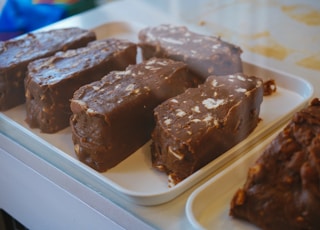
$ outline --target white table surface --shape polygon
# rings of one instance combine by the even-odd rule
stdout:
[[[210,34],[217,34],[232,42],[240,45],[244,51],[243,59],[286,72],[293,73],[310,81],[315,87],[314,96],[320,97],[319,85],[320,81],[320,22],[315,21],[315,25],[308,25],[306,19],[297,18],[298,13],[313,12],[316,19],[320,20],[320,6],[319,1],[239,1],[178,1],[154,1],[152,5],[147,1],[116,1],[84,13],[69,18],[56,23],[47,28],[54,28],[76,26],[87,28],[95,27],[107,22],[118,21],[132,21],[146,25],[156,25],[162,23],[174,23],[185,24],[195,30]],[[71,177],[37,156],[0,132],[0,207],[16,218],[30,229],[192,229],[185,215],[185,204],[192,191],[205,181],[203,181],[168,203],[155,206],[140,206],[129,202],[112,192],[106,196]],[[277,54],[262,53],[257,44],[262,44],[266,47],[277,47],[272,51]],[[311,62],[308,67],[303,60],[307,59]],[[286,6],[300,7],[300,11]],[[277,23],[282,19],[285,23]],[[152,8],[154,4],[159,8]]]

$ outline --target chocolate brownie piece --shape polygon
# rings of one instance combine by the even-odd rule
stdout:
[[[28,75],[25,80],[26,96],[26,110],[27,114],[26,121],[32,128],[40,128],[41,131],[47,133],[54,133],[68,126],[71,113],[70,106],[70,101],[75,90],[86,84],[99,80],[105,75],[114,70],[123,70],[130,64],[135,64],[137,48],[135,44],[128,41],[110,38],[112,39],[101,40],[90,42],[87,47],[57,53],[53,56],[31,62],[28,67]]]
[[[266,148],[248,172],[247,179],[243,187],[236,192],[231,202],[230,215],[234,217],[246,220],[266,230],[278,230],[287,229],[296,230],[304,229],[313,230],[320,229],[320,220],[319,216],[320,210],[320,99],[314,98],[308,107],[296,113],[288,124]]]
[[[88,42],[96,40],[96,34],[90,31],[77,28],[68,28],[64,29],[59,29],[47,31],[30,33],[15,39],[12,39],[4,42],[0,42],[0,60],[1,58],[0,67],[0,111],[6,110],[25,102],[24,80],[27,70],[27,65],[32,61],[41,58],[50,56],[59,51],[64,51],[68,49],[80,48],[87,45]]]
[[[169,187],[173,186],[228,150],[235,145],[244,139],[254,130],[258,123],[259,119],[260,106],[263,99],[263,82],[258,78],[240,73],[236,74],[223,76],[209,76],[205,83],[196,88],[188,89],[182,94],[168,100],[155,108],[155,114],[156,126],[152,134],[152,148],[151,150],[153,167],[158,169],[167,173],[169,177]]]
[[[70,120],[75,151],[80,161],[84,162],[93,168],[101,172],[105,171],[113,167],[134,152],[151,138],[151,133],[154,127],[153,109],[162,102],[167,99],[185,91],[188,87],[194,87],[198,80],[189,73],[187,66],[183,63],[167,59],[152,58],[139,64],[130,66],[124,71],[115,71],[110,73],[101,80],[82,87],[76,91],[71,102],[71,107],[73,114]]]
[[[189,31],[187,27],[168,25],[161,25],[154,27],[149,27],[144,29],[139,32],[139,38],[143,56],[146,59],[154,56],[161,57],[171,58],[171,59],[185,62],[193,72],[204,79],[210,75],[225,75],[242,72],[242,62],[240,57],[242,50],[238,47],[232,44],[222,41],[219,37],[207,36],[199,34]]]

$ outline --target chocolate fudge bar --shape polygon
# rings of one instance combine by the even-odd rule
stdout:
[[[296,113],[288,124],[266,148],[257,160],[248,171],[246,182],[243,187],[238,190],[231,201],[230,214],[233,217],[246,220],[265,230],[278,230],[287,229],[296,230],[304,229],[313,230],[320,229],[320,220],[319,216],[320,210],[320,99],[314,98],[309,106]]]
[[[151,138],[151,133],[154,127],[153,109],[162,102],[167,99],[185,91],[188,87],[194,87],[197,83],[197,79],[190,75],[188,68],[184,63],[166,59],[153,58],[139,64],[130,66],[124,71],[113,71],[101,80],[82,87],[76,91],[71,102],[71,107],[73,114],[70,120],[75,151],[80,161],[85,163],[98,171],[103,172],[113,167],[134,152]]]
[[[0,42],[0,60],[1,58],[0,67],[0,112],[9,109],[25,102],[24,79],[26,75],[28,64],[32,61],[41,58],[50,56],[59,51],[64,51],[68,49],[73,49],[82,47],[87,45],[88,42],[96,40],[96,34],[90,31],[77,28],[66,28],[40,32],[36,32],[24,35],[18,38],[2,42]]]
[[[129,41],[110,38],[109,39],[90,42],[87,47],[57,53],[53,56],[31,62],[28,67],[28,75],[25,80],[26,96],[26,107],[27,115],[26,122],[33,128],[38,128],[45,133],[54,133],[68,126],[71,113],[70,106],[70,101],[74,92],[83,85],[99,80],[105,75],[114,70],[123,70],[130,64],[136,64],[137,46]]]
[[[189,31],[187,27],[182,26],[164,25],[160,25],[155,27],[149,27],[141,30],[138,35],[140,42],[139,47],[141,45],[143,57],[147,59],[153,56],[171,58],[171,59],[185,62],[193,72],[204,79],[210,75],[225,75],[242,72],[242,62],[240,57],[242,50],[238,47],[232,44],[222,41],[219,37],[207,36],[199,34]]]
[[[152,134],[152,146],[151,150],[153,167],[167,173],[169,177],[169,188],[178,183],[211,161],[219,156],[244,139],[254,130],[259,121],[260,106],[263,99],[263,82],[258,78],[239,73],[225,76],[209,76],[205,83],[196,88],[187,89],[184,93],[170,99],[155,108],[155,114],[156,126]]]

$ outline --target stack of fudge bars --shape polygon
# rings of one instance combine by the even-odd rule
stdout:
[[[105,171],[116,165],[140,147],[152,137],[151,153],[152,165],[156,168],[166,172],[169,177],[169,186],[176,184],[245,138],[252,132],[259,122],[259,114],[263,96],[263,82],[258,78],[243,74],[240,57],[241,49],[218,38],[201,35],[190,32],[184,27],[176,27],[169,25],[162,25],[158,27],[141,30],[139,34],[141,47],[144,61],[125,70],[112,72],[99,81],[82,87],[76,91],[71,102],[72,111],[71,124],[75,149],[79,159],[99,171]],[[210,52],[202,53],[204,47],[210,47]],[[185,76],[181,79],[181,64]],[[200,69],[197,63],[202,63]],[[215,62],[218,58],[220,65]]]
[[[8,58],[7,66],[1,66],[0,79],[10,90],[6,92],[5,87],[0,87],[0,109],[5,110],[22,103],[26,100],[27,122],[31,128],[37,128],[46,133],[54,133],[66,127],[70,124],[75,151],[79,159],[96,170],[103,172],[115,166],[152,138],[151,152],[152,166],[168,173],[170,184],[176,184],[248,136],[258,124],[260,107],[263,96],[263,85],[260,79],[242,73],[241,49],[216,37],[203,35],[192,32],[183,26],[161,25],[143,29],[138,33],[139,43],[112,38],[96,42],[93,32],[72,28],[63,32],[76,30],[91,38],[77,47],[70,45],[66,46],[62,41],[70,44],[82,35],[63,36],[59,30],[30,34],[17,40],[0,43],[2,51],[0,55]],[[41,52],[53,42],[46,40],[58,37],[62,40],[51,47],[51,52]],[[30,50],[26,48],[28,44],[38,44],[31,47],[39,54],[35,57],[25,60],[25,56],[31,57]],[[10,91],[23,93],[18,102],[10,95]],[[141,48],[143,60],[137,64],[137,48]],[[21,62],[22,68],[13,71],[12,63]]]

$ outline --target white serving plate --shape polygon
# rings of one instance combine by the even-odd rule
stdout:
[[[233,163],[225,169],[193,191],[187,201],[185,210],[187,218],[191,224],[196,229],[217,229],[240,230],[258,230],[259,228],[248,222],[230,217],[229,215],[230,203],[232,198],[237,190],[243,186],[245,182],[249,168],[261,154],[264,149],[279,132],[276,132],[264,141],[255,147],[241,158]]]
[[[0,113],[0,132],[12,138],[45,160],[49,162],[64,172],[95,190],[102,195],[107,194],[107,191],[112,190],[135,203],[143,205],[154,205],[166,202],[174,198],[182,193],[205,177],[217,170],[226,163],[245,152],[244,150],[249,148],[263,140],[263,138],[272,132],[280,125],[289,120],[294,112],[306,105],[313,94],[313,88],[310,83],[303,79],[295,76],[245,62],[244,65],[244,72],[251,75],[255,75],[265,79],[274,79],[278,87],[277,92],[270,96],[264,98],[261,108],[261,112],[260,116],[262,120],[254,131],[248,138],[177,185],[172,188],[168,188],[167,177],[164,173],[159,172],[152,168],[150,158],[149,142],[115,167],[104,173],[99,173],[79,161],[78,161],[73,149],[73,144],[71,138],[71,129],[67,128],[54,134],[46,134],[42,133],[37,129],[30,129],[25,122],[25,105],[21,105],[7,111]],[[125,22],[111,22],[100,26],[94,29],[97,33],[99,39],[109,37],[113,37],[126,38],[133,41],[137,41],[137,33],[143,26],[137,24]]]

